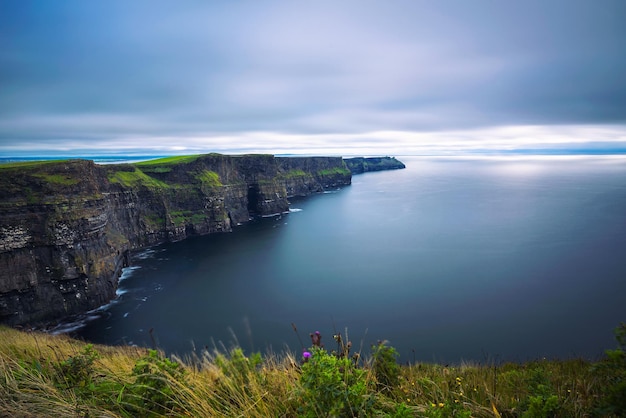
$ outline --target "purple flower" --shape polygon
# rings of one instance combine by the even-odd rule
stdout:
[[[312,357],[312,354],[310,352],[306,351],[304,351],[303,354],[304,359],[307,360]]]
[[[319,331],[315,331],[315,333],[311,333],[310,335],[312,343],[313,346],[322,347],[321,340],[322,337],[320,332]]]

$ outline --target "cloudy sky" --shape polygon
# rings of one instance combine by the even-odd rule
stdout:
[[[528,149],[605,152],[626,151],[626,2],[621,0],[428,1],[412,0],[304,1],[234,0],[230,1],[0,0],[0,156],[32,155],[171,154],[206,152],[238,153],[251,152],[348,155],[461,153]]]

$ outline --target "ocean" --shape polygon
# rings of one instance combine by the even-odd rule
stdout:
[[[605,349],[615,347],[612,331],[626,316],[626,156],[479,156],[475,157],[397,157],[407,165],[407,169],[354,175],[352,186],[292,201],[289,213],[253,220],[229,233],[190,238],[181,242],[159,245],[134,254],[132,266],[124,270],[116,301],[95,311],[72,334],[95,343],[151,345],[181,356],[204,349],[241,347],[247,352],[297,352],[310,345],[309,333],[320,331],[327,349],[335,348],[332,335],[339,332],[353,342],[353,350],[368,354],[372,345],[386,339],[399,353],[401,362],[523,361],[540,358],[600,357]]]

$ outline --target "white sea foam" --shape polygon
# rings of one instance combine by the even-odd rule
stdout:
[[[296,208],[289,208],[288,214],[289,213],[293,213],[300,212],[304,209]]]
[[[48,331],[50,334],[55,335],[70,333],[78,330],[84,327],[89,322],[99,318],[100,316],[97,310],[92,310],[83,315],[77,316],[60,323]]]
[[[131,267],[126,267],[122,269],[122,273],[119,279],[119,282],[121,282],[125,280],[131,276],[133,272],[141,268],[140,266],[129,266]]]
[[[133,258],[139,259],[143,260],[148,258],[152,258],[157,251],[155,249],[151,248],[150,248],[143,251],[133,255]]]
[[[140,266],[130,266],[132,267],[128,267],[124,268],[118,282],[118,287],[116,290],[116,297],[118,297],[128,292],[128,289],[126,289],[120,286],[121,283],[126,280],[132,276],[133,272],[141,268]],[[109,305],[104,305],[104,307],[108,306]],[[112,302],[116,301],[114,299]]]
[[[262,215],[262,218],[268,218],[280,216],[283,214],[279,212],[278,213],[274,213],[265,215]]]

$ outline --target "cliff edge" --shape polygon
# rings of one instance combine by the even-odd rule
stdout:
[[[132,164],[98,165],[88,160],[73,160],[8,164],[0,165],[0,322],[11,325],[37,324],[54,321],[101,306],[114,298],[122,268],[128,265],[130,251],[162,242],[182,240],[188,236],[231,231],[234,225],[246,222],[254,216],[280,213],[288,210],[288,197],[306,195],[351,184],[351,173],[341,157],[298,157],[282,158],[269,155],[252,155],[232,156],[209,154],[167,158]]]

